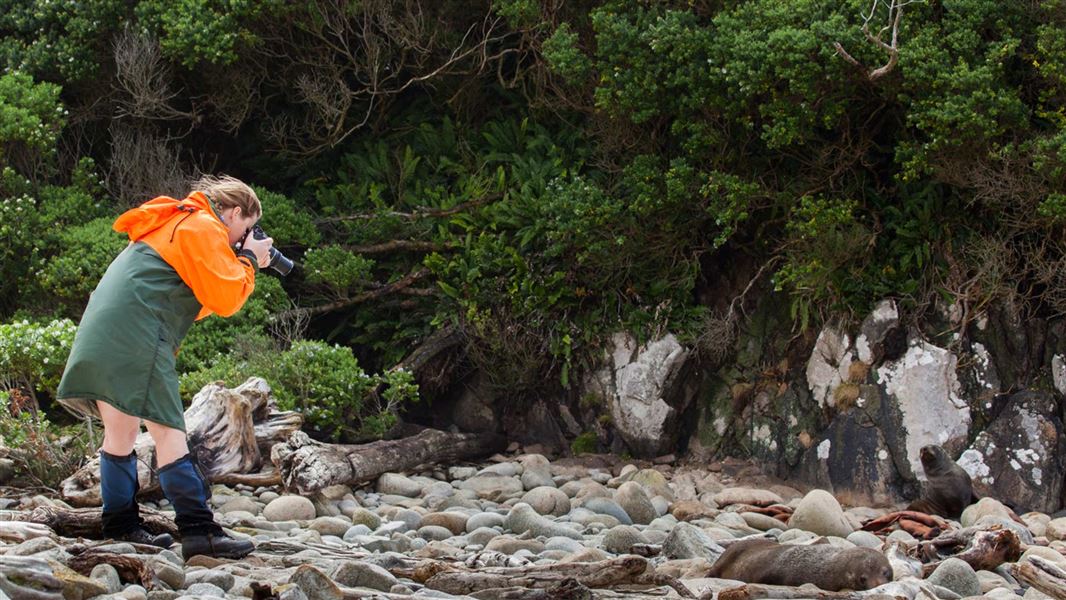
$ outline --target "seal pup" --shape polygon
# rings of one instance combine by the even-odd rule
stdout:
[[[861,547],[843,548],[826,543],[803,545],[780,544],[766,539],[750,539],[731,544],[708,572],[708,577],[731,579],[751,583],[792,586],[812,584],[825,591],[853,590],[858,591],[870,589],[892,581],[893,569],[886,557],[874,549]]]
[[[928,445],[921,448],[920,453],[921,464],[927,480],[918,499],[908,505],[906,509],[951,519],[958,519],[965,508],[977,500],[973,493],[971,476],[955,462],[940,445]]]

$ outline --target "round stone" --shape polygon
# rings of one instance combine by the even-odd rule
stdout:
[[[963,560],[956,558],[948,558],[941,563],[927,579],[929,583],[943,587],[963,597],[981,595],[980,581],[973,568]]]
[[[316,515],[315,507],[311,500],[302,496],[292,495],[286,495],[271,501],[263,510],[263,516],[270,521],[287,521],[291,520],[302,521],[314,519]]]

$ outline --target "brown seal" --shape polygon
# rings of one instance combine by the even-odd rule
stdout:
[[[906,509],[953,519],[959,518],[963,510],[976,500],[973,493],[971,477],[965,470],[953,461],[945,450],[937,445],[927,445],[920,449],[920,460],[927,479],[920,498],[911,503]]]
[[[812,584],[825,591],[853,590],[857,591],[870,589],[892,581],[894,573],[889,562],[883,554],[873,549],[861,547],[843,548],[826,543],[807,545],[795,545],[779,544],[767,539],[750,539],[731,544],[710,569],[708,576],[763,584],[793,586]]]

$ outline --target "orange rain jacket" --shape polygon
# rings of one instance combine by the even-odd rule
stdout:
[[[122,214],[112,226],[115,231],[129,234],[130,242],[144,242],[155,250],[166,262],[172,266],[203,307],[195,319],[199,320],[213,313],[226,317],[237,312],[254,290],[257,267],[254,259],[245,254],[236,256],[228,245],[228,231],[202,192],[194,192],[182,201],[162,195]]]

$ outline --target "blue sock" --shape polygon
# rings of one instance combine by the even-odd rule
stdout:
[[[187,454],[181,458],[158,469],[159,482],[164,493],[175,509],[175,522],[183,536],[194,535],[221,534],[222,530],[214,521],[213,513],[206,503],[210,493],[210,489],[200,470],[193,460],[191,455]]]
[[[102,517],[102,528],[105,535],[112,537],[126,533],[141,526],[136,496],[139,489],[136,466],[137,462],[136,452],[132,452],[126,456],[118,456],[100,450],[100,474],[101,496],[103,506]]]

